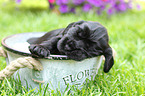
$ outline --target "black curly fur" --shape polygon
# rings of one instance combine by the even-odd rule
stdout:
[[[27,41],[30,43],[29,49],[31,53],[33,56],[34,57],[44,58],[49,56],[51,54],[61,54],[69,56],[67,57],[69,58],[78,61],[84,60],[84,59],[98,56],[103,55],[105,56],[104,72],[109,72],[114,63],[113,57],[112,54],[112,50],[108,43],[109,40],[108,35],[106,28],[97,22],[87,21],[77,21],[79,22],[74,22],[70,24],[65,28],[51,31],[47,33],[43,36],[39,38],[32,38]]]

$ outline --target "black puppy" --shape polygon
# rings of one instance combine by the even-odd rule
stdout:
[[[67,55],[68,58],[78,61],[83,60],[87,58],[95,57],[97,56],[104,55],[105,57],[104,72],[109,72],[114,63],[112,52],[112,50],[108,43],[108,34],[106,28],[97,22],[85,21],[77,21],[79,22],[74,22],[70,24],[64,29],[53,30],[53,31],[47,33],[43,36],[39,38],[33,38],[28,40],[28,41],[30,44],[29,49],[32,55],[36,58],[36,57],[43,58],[47,57],[51,54],[60,54]]]

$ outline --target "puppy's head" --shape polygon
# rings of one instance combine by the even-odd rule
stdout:
[[[90,57],[87,51],[87,48],[91,47],[89,45],[91,44],[91,40],[89,38],[90,33],[88,32],[90,31],[87,25],[82,25],[86,27],[82,28],[81,29],[82,24],[86,21],[78,21],[80,22],[71,23],[64,31],[65,34],[59,41],[57,45],[58,50],[68,56],[68,58],[70,58],[74,60],[79,61],[87,58]]]

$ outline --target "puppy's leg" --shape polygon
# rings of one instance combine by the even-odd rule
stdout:
[[[29,46],[29,50],[31,53],[32,57],[37,58],[44,58],[49,56],[50,55],[50,51],[45,47],[40,45],[41,44],[32,44]]]
[[[53,37],[49,40],[41,42],[43,43],[37,44],[31,44],[29,47],[29,49],[32,55],[32,57],[37,58],[45,58],[49,56],[50,54],[51,52],[51,54],[56,53],[57,54],[58,53],[59,55],[59,52],[57,48],[57,43],[60,39],[62,37],[58,36],[55,36],[57,37]]]

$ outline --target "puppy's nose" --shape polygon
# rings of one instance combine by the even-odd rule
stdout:
[[[64,49],[68,51],[72,50],[71,49],[71,47],[70,46],[66,44]]]

